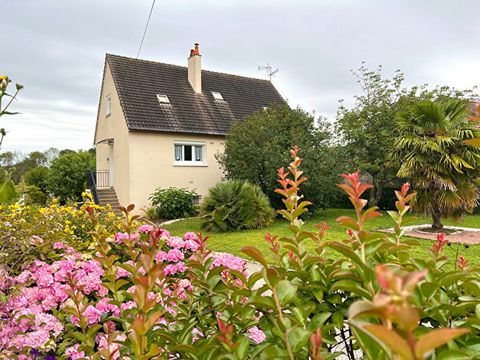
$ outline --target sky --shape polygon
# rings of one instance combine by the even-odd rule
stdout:
[[[348,105],[353,103],[353,96],[362,92],[351,73],[364,61],[371,70],[381,64],[387,77],[397,69],[405,72],[407,86],[420,84],[445,85],[466,89],[480,84],[480,1],[470,0],[247,0],[156,0],[148,31],[139,58],[186,66],[190,47],[196,42],[200,43],[203,69],[262,78],[266,75],[257,66],[267,63],[280,70],[271,80],[291,106],[300,106],[308,111],[334,119],[339,99],[344,99]],[[152,0],[0,0],[0,75],[7,75],[25,87],[11,109],[22,114],[0,118],[0,126],[8,130],[1,151],[15,150],[25,152],[53,147],[75,149],[92,147],[105,53],[136,57]]]

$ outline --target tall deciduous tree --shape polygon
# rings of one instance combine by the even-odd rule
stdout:
[[[301,109],[292,109],[285,105],[271,107],[254,114],[242,122],[235,123],[230,130],[225,147],[224,153],[217,156],[227,178],[234,179],[246,180],[258,185],[269,198],[273,206],[278,208],[281,204],[281,199],[274,191],[276,184],[276,169],[289,162],[289,149],[296,144],[302,149],[300,156],[304,158],[304,168],[305,174],[309,179],[303,190],[306,199],[313,202],[316,207],[328,207],[338,193],[335,184],[339,181],[338,174],[344,171],[337,166],[340,162],[333,149],[329,148],[330,133],[323,121],[315,125],[315,118]]]
[[[480,137],[480,131],[473,128],[468,120],[469,110],[469,102],[465,100],[454,100],[436,101],[423,101],[416,104],[408,111],[400,113],[397,117],[399,137],[395,140],[390,156],[390,163],[399,164],[397,176],[411,180],[413,187],[418,191],[416,210],[432,217],[432,228],[438,230],[443,228],[441,220],[445,217],[460,217],[466,212],[472,211],[478,203],[480,198],[479,184],[480,176],[480,150],[464,142]]]
[[[396,117],[398,113],[406,111],[414,104],[421,100],[443,100],[455,98],[466,99],[473,99],[475,95],[472,90],[461,91],[445,86],[428,89],[427,85],[417,86],[410,88],[404,86],[404,74],[397,70],[392,78],[387,78],[383,75],[381,66],[373,72],[362,65],[359,70],[353,73],[362,89],[363,93],[355,97],[355,103],[350,109],[341,100],[337,115],[337,130],[341,138],[345,143],[345,148],[354,170],[361,170],[368,173],[372,176],[372,188],[369,201],[370,206],[377,205],[382,196],[383,188],[396,179],[397,168],[386,166],[387,158],[392,146],[393,139],[398,135]]]

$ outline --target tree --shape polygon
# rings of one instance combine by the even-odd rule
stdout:
[[[17,163],[15,165],[12,169],[12,175],[11,173],[12,180],[16,183],[20,182],[23,175],[31,169],[38,167],[46,166],[48,162],[45,153],[38,151],[34,151]]]
[[[47,193],[50,171],[48,167],[39,166],[41,167],[36,167],[29,170],[23,175],[23,180],[26,185],[35,186],[44,193]]]
[[[341,140],[346,143],[345,149],[351,162],[352,170],[360,170],[371,175],[373,188],[371,189],[369,202],[370,206],[377,205],[381,198],[384,187],[395,182],[398,169],[394,167],[387,167],[386,164],[393,140],[398,134],[396,119],[398,113],[406,111],[414,104],[421,100],[461,98],[470,99],[476,97],[472,90],[461,91],[445,86],[435,88],[431,90],[425,85],[408,88],[404,87],[404,74],[397,70],[391,79],[384,77],[381,66],[375,71],[368,70],[363,64],[357,72],[353,72],[363,91],[362,95],[355,96],[355,105],[349,109],[341,100],[337,115],[337,131],[340,135]]]
[[[48,181],[48,188],[52,194],[59,197],[62,202],[66,202],[69,200],[81,200],[81,194],[86,188],[86,175],[88,171],[95,169],[95,157],[90,152],[84,151],[75,152],[71,151],[64,153],[57,158],[53,160],[50,169],[50,175]]]
[[[291,109],[286,105],[277,105],[253,114],[244,121],[235,123],[231,128],[226,141],[224,153],[217,156],[227,179],[233,179],[246,180],[258,185],[268,197],[275,208],[281,206],[280,196],[273,191],[276,186],[276,169],[289,162],[289,149],[295,145],[300,146],[302,150],[300,154],[304,159],[304,167],[305,173],[309,180],[303,191],[306,198],[314,203],[316,208],[328,207],[338,193],[335,185],[338,181],[338,175],[341,171],[336,160],[331,154],[329,146],[330,132],[327,125],[321,118],[317,125],[313,116],[300,109]]]
[[[443,228],[441,220],[445,217],[460,217],[467,212],[471,212],[479,202],[480,198],[479,184],[480,174],[480,150],[464,142],[468,139],[480,138],[480,131],[473,128],[468,120],[469,110],[469,102],[465,100],[419,101],[408,111],[400,113],[397,118],[399,136],[394,142],[390,157],[389,164],[399,165],[397,175],[410,180],[418,193],[417,200],[415,207],[417,211],[432,216],[432,229],[439,230]]]

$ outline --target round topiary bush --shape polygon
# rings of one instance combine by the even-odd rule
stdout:
[[[175,219],[192,216],[195,212],[194,200],[197,195],[195,192],[187,189],[171,187],[169,188],[157,188],[149,198],[160,219]]]
[[[202,227],[209,231],[235,231],[245,229],[263,228],[273,221],[274,212],[267,197],[258,186],[251,183],[239,180],[232,180],[219,183],[209,190],[209,194],[204,200],[202,204],[201,211],[203,222]]]

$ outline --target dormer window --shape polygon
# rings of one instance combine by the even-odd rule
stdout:
[[[111,95],[109,94],[106,96],[105,111],[106,116],[110,116],[111,114],[112,107],[111,100]]]
[[[159,94],[157,94],[157,98],[160,104],[170,104],[170,101],[167,95]]]
[[[211,92],[214,99],[217,100],[224,100],[224,99],[221,93],[213,91]]]

